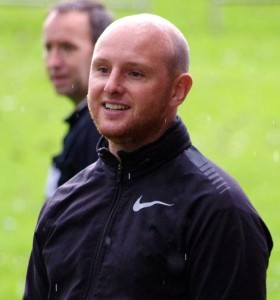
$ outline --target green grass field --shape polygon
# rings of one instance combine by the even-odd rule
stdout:
[[[224,168],[238,180],[267,224],[274,238],[274,247],[268,271],[267,287],[269,300],[280,300],[280,220],[278,216],[280,209],[279,189],[280,167],[280,118],[279,109],[280,83],[280,41],[279,37],[280,27],[280,5],[228,5],[215,10],[210,1],[182,0],[150,0],[149,11],[163,16],[176,24],[186,34],[191,50],[191,72],[194,82],[192,90],[186,101],[180,109],[180,114],[187,123],[194,144],[205,154]],[[47,8],[38,8],[8,7],[0,6],[0,26],[1,30],[0,57],[1,73],[0,96],[0,200],[0,299],[7,300],[21,299],[33,232],[43,198],[45,180],[51,156],[60,149],[61,138],[66,129],[61,121],[71,110],[70,102],[61,97],[57,97],[51,87],[45,74],[41,51],[41,25]],[[115,11],[116,16],[123,16],[132,11]]]

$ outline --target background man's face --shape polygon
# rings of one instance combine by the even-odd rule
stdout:
[[[45,62],[48,74],[58,94],[66,95],[78,104],[87,94],[89,72],[92,54],[94,46],[92,42],[88,14],[81,12],[72,12],[60,13],[52,12],[47,18],[44,25],[43,32],[44,54]]]

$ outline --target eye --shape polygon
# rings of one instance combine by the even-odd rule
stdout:
[[[143,74],[141,72],[134,70],[133,70],[129,72],[129,75],[133,77],[138,78],[143,77]]]
[[[46,43],[44,46],[45,53],[46,52],[50,52],[52,48],[52,45],[50,43]]]
[[[70,53],[70,52],[74,51],[75,47],[73,45],[69,44],[64,44],[61,48],[62,51],[66,53]]]
[[[98,71],[103,74],[107,74],[109,71],[109,69],[108,68],[104,66],[100,66],[99,68],[98,66]]]

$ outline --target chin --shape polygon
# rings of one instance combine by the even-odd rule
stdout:
[[[65,89],[59,88],[56,89],[57,94],[62,95],[69,96],[69,91]]]
[[[110,140],[114,142],[119,142],[126,139],[126,135],[123,131],[117,130],[107,130],[103,128],[99,128],[99,131],[105,138]]]
[[[105,137],[105,138],[110,140],[114,142],[115,142],[119,141],[123,139],[123,136],[115,132],[105,131],[100,131],[101,135]]]

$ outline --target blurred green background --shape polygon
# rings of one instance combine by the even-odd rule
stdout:
[[[106,1],[116,17],[139,12],[150,12],[158,14],[170,20],[181,29],[187,38],[191,49],[191,72],[194,82],[192,90],[185,102],[180,109],[180,114],[187,124],[194,144],[206,155],[225,169],[238,180],[269,227],[274,239],[274,247],[268,271],[267,287],[269,300],[280,300],[280,253],[279,249],[280,221],[278,215],[280,211],[279,186],[280,170],[280,117],[279,112],[280,80],[280,4],[253,5],[216,5],[211,0],[174,0],[118,1]],[[60,149],[62,136],[67,129],[61,120],[72,110],[70,102],[62,97],[57,97],[48,81],[42,59],[41,28],[48,5],[37,5],[41,2],[33,0],[33,5],[4,5],[5,1],[0,1],[0,59],[1,73],[0,96],[0,277],[0,299],[21,299],[34,228],[43,199],[45,181],[50,161],[50,157]],[[23,3],[25,0],[11,0],[7,3]]]

